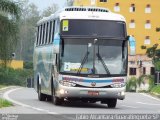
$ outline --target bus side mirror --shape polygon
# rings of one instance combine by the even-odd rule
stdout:
[[[60,37],[59,33],[57,33],[54,38],[53,45],[53,52],[54,54],[58,54],[59,52],[60,41]]]
[[[136,55],[136,41],[134,37],[130,35],[131,36],[127,36],[127,40],[129,41],[129,46],[130,50],[129,55]]]

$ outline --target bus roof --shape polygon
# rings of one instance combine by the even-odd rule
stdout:
[[[37,25],[41,24],[47,21],[49,21],[56,18],[59,18],[60,20],[65,19],[83,19],[100,20],[108,20],[121,21],[125,21],[125,19],[122,15],[114,13],[113,13],[107,9],[106,8],[96,7],[67,7],[65,8],[64,8],[56,12],[55,14],[51,14],[50,16],[42,18],[42,19],[37,22]]]

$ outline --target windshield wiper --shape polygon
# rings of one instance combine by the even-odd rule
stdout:
[[[99,53],[96,54],[99,59],[103,65],[107,74],[110,74],[110,72],[107,66]]]
[[[81,70],[82,70],[83,66],[87,59],[89,54],[89,52],[87,51],[83,59],[82,60],[81,64],[77,72],[77,75],[80,74]]]

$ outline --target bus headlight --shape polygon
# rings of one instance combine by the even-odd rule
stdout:
[[[64,86],[71,87],[75,87],[76,85],[76,83],[74,83],[67,81],[60,80],[59,83]]]
[[[125,86],[125,83],[115,83],[111,85],[111,87],[116,88],[120,88]]]

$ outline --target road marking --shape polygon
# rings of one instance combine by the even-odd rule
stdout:
[[[59,113],[49,111],[44,109],[39,108],[30,106],[31,105],[24,104],[15,100],[11,99],[9,96],[9,94],[13,92],[24,88],[14,88],[16,89],[12,89],[4,93],[3,98],[4,98],[9,101],[15,104],[19,105],[23,107],[29,108],[39,111],[44,112],[48,114],[57,114]]]
[[[156,104],[148,103],[140,102],[136,102],[136,103],[148,105],[153,105],[157,106],[158,105],[159,107],[160,104]]]
[[[140,93],[141,95],[151,98],[155,100],[160,101],[160,99],[156,98],[146,94],[142,93]]]
[[[0,91],[13,87],[14,86],[9,86],[7,87],[1,88]]]
[[[23,88],[15,88],[17,89],[13,89],[8,91],[4,93],[3,98],[4,98],[9,101],[15,104],[25,107],[30,107],[28,105],[21,103],[10,98],[9,97],[8,95],[12,92],[14,92],[14,91],[22,89]]]
[[[130,108],[134,108],[135,109],[139,107],[137,107],[125,105],[121,105],[121,106]]]

